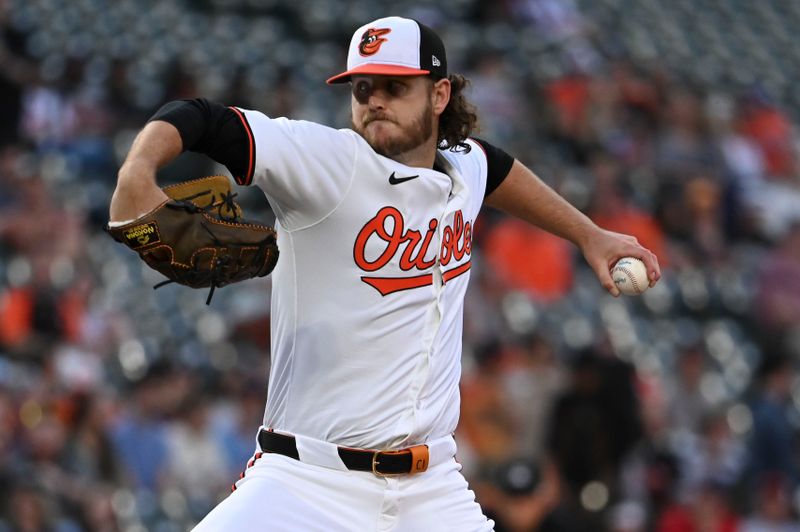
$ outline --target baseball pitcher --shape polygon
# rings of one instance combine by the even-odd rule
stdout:
[[[281,253],[273,272],[271,362],[268,399],[255,453],[231,494],[196,527],[200,531],[491,531],[494,523],[486,518],[460,472],[453,435],[458,419],[463,302],[470,275],[473,227],[482,204],[494,206],[577,244],[605,288],[617,295],[608,267],[623,256],[643,259],[652,285],[661,277],[657,258],[631,237],[602,230],[545,185],[530,170],[501,149],[470,135],[477,119],[463,95],[464,77],[448,73],[445,46],[433,30],[414,20],[388,16],[357,29],[350,43],[346,71],[330,78],[328,84],[348,83],[351,90],[352,128],[335,129],[311,122],[269,117],[257,111],[225,106],[202,99],[171,102],[160,109],[137,137],[121,169],[110,209],[111,227],[127,225],[154,211],[168,199],[155,182],[156,170],[186,150],[202,152],[228,167],[239,185],[255,185],[263,191],[276,216],[277,247]]]

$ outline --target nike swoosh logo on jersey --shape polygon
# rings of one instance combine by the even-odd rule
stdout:
[[[419,177],[419,175],[416,175],[404,177],[395,177],[395,172],[392,172],[392,173],[389,178],[389,182],[391,185],[395,185],[408,181],[412,180]]]

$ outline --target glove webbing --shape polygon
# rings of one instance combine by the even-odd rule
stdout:
[[[228,221],[239,222],[239,216],[237,215],[238,205],[232,200],[239,194],[235,193],[228,193],[222,192],[221,197],[219,202],[214,202],[212,196],[212,202],[203,208],[191,201],[213,192],[209,190],[199,192],[183,198],[174,198],[174,201],[190,212],[208,212],[217,206],[217,214],[220,218]],[[227,216],[222,212],[225,206],[233,215]],[[167,206],[173,208],[180,208],[176,205],[167,204]]]

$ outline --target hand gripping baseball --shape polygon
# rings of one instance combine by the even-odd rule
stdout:
[[[650,287],[654,286],[661,276],[657,257],[651,251],[640,245],[635,237],[598,228],[591,236],[582,247],[584,257],[595,272],[603,287],[616,297],[620,294],[620,290],[615,284],[610,271],[619,259],[626,257],[632,257],[640,259],[646,267],[648,283]]]
[[[155,288],[174,282],[195,288],[210,288],[207,304],[211,299],[215,288],[255,277],[265,276],[273,270],[278,258],[276,235],[274,228],[243,220],[241,208],[234,202],[228,178],[224,176],[212,176],[162,188],[168,198],[152,211],[129,223],[119,226],[107,226],[107,230],[113,238],[134,250],[151,267],[167,277],[167,281],[158,284]]]

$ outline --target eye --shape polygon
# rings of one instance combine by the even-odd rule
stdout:
[[[356,100],[360,103],[365,103],[368,99],[370,95],[371,91],[371,85],[368,81],[364,80],[358,80],[353,84],[352,89],[353,94]]]
[[[401,81],[395,80],[391,80],[388,84],[387,90],[392,97],[398,97],[402,96],[406,93],[407,89],[407,85]]]

